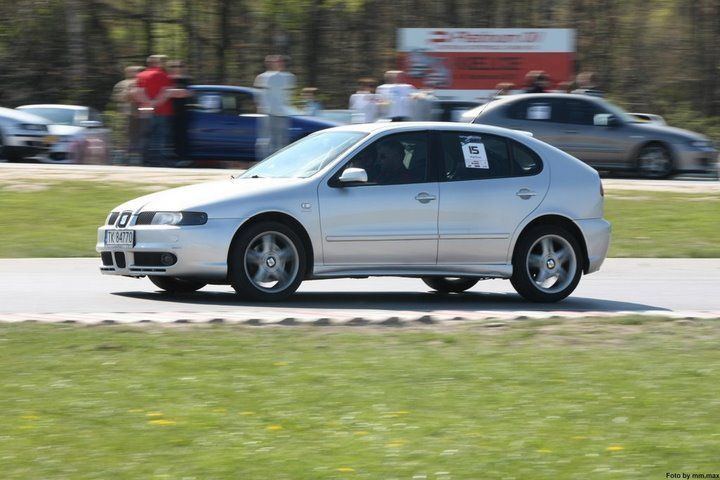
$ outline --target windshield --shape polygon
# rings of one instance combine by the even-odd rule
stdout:
[[[43,117],[48,120],[53,124],[66,125],[75,125],[75,110],[70,109],[52,108],[21,108],[22,111]]]
[[[244,173],[241,178],[267,177],[280,178],[306,178],[316,173],[326,166],[367,134],[362,132],[344,131],[335,131],[331,132],[319,132],[300,140],[277,152]]]

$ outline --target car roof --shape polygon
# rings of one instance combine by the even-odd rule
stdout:
[[[21,109],[26,108],[50,108],[57,109],[78,110],[84,110],[90,108],[86,106],[71,105],[61,104],[33,104],[31,105],[23,105],[15,108]]]
[[[187,88],[194,90],[210,90],[222,92],[249,93],[255,93],[259,90],[251,87],[236,86],[230,85],[215,85],[201,84],[199,85],[192,85]]]
[[[323,131],[353,131],[373,134],[396,131],[400,132],[408,130],[419,130],[424,129],[436,131],[474,131],[479,133],[494,134],[506,136],[514,138],[525,138],[529,135],[526,132],[500,127],[482,124],[463,123],[455,122],[382,122],[345,125]]]

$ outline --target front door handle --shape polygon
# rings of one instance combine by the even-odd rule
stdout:
[[[436,197],[433,195],[431,195],[426,192],[422,192],[415,196],[415,200],[419,201],[421,203],[425,204],[430,202],[431,201],[436,200]]]
[[[517,192],[516,193],[517,196],[525,200],[529,199],[537,195],[537,193],[526,188],[522,188]]]
[[[569,134],[578,134],[579,132],[580,131],[572,130],[565,130],[564,133]]]

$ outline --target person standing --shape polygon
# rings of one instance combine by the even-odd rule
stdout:
[[[318,89],[314,87],[307,87],[302,89],[302,95],[304,106],[303,111],[304,115],[313,116],[319,116],[323,109],[321,102],[317,99],[316,95]]]
[[[406,121],[412,117],[411,107],[412,95],[418,90],[410,84],[398,83],[403,72],[398,70],[386,71],[385,78],[386,83],[376,88],[376,94],[381,98],[381,104],[384,108],[385,112],[384,116],[394,122],[399,121]]]
[[[579,87],[570,93],[578,94],[582,94],[599,97],[604,97],[604,92],[597,87],[597,75],[593,72],[580,72],[576,78],[576,82]]]
[[[139,104],[135,93],[137,80],[136,79],[137,75],[143,70],[143,66],[129,66],[124,69],[125,79],[121,80],[114,86],[111,99],[115,102],[116,108],[121,117],[125,135],[121,142],[121,147],[125,155],[125,161],[128,163],[133,163],[135,157],[140,155],[142,151],[142,145],[143,125],[139,110]]]
[[[181,95],[175,94],[172,99],[173,112],[172,123],[172,135],[174,148],[174,152],[177,157],[179,163],[184,163],[188,161],[188,119],[189,115],[187,109],[188,99],[189,95]],[[174,83],[174,88],[183,91],[187,92],[191,82],[191,78],[186,74],[184,62],[177,60],[169,63],[169,69],[170,75]]]
[[[143,108],[152,110],[152,115],[146,130],[146,143],[143,156],[144,163],[154,166],[162,166],[168,164],[170,156],[169,142],[170,138],[170,125],[173,112],[173,105],[167,91],[173,87],[174,83],[165,69],[167,57],[163,55],[153,55],[147,58],[147,68],[137,76],[138,95],[142,98]]]
[[[256,150],[257,160],[261,160],[287,145],[288,141],[290,125],[290,96],[296,85],[295,76],[286,70],[286,61],[284,56],[278,55],[269,55],[265,61],[267,70],[256,77],[254,85],[258,90],[258,112],[265,115],[260,122]]]
[[[374,80],[367,78],[363,78],[359,80],[359,87],[357,91],[349,97],[349,108],[354,111],[362,114],[363,123],[371,123],[376,121],[378,117],[380,101],[375,93],[373,93],[373,88],[375,84]]]

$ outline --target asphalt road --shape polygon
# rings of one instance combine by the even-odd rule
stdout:
[[[469,292],[458,295],[441,295],[433,293],[420,280],[399,278],[346,279],[307,281],[289,301],[270,305],[246,302],[238,300],[229,286],[209,286],[194,294],[179,296],[163,294],[147,280],[101,275],[98,270],[99,259],[78,259],[0,259],[0,320],[18,321],[23,318],[40,319],[36,314],[98,314],[96,320],[111,313],[132,322],[149,315],[168,320],[184,315],[199,321],[219,315],[238,315],[244,318],[276,318],[280,317],[349,319],[358,317],[377,318],[430,315],[450,318],[526,312],[553,312],[572,314],[579,312],[716,312],[720,317],[720,259],[608,259],[600,272],[584,277],[575,293],[565,301],[555,304],[533,304],[520,299],[508,281],[494,280],[481,282]]]

